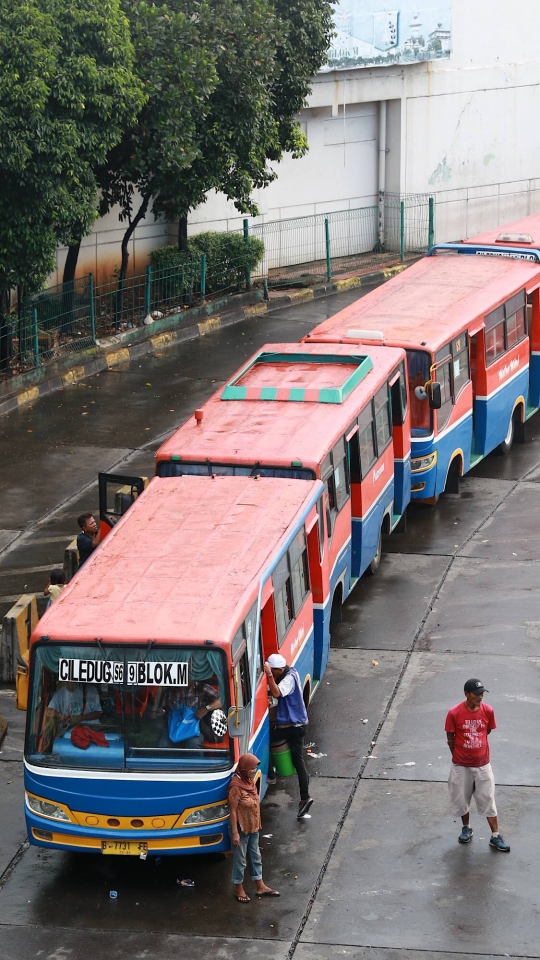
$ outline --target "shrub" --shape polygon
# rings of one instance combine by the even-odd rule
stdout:
[[[151,262],[153,269],[153,282],[156,286],[156,292],[160,299],[169,299],[175,296],[193,292],[195,278],[199,277],[201,253],[206,255],[206,293],[223,292],[229,290],[240,289],[245,280],[246,269],[253,271],[264,256],[264,242],[257,238],[250,236],[247,245],[242,234],[208,232],[189,237],[187,254],[180,251],[174,246],[166,246],[154,250],[151,255]]]

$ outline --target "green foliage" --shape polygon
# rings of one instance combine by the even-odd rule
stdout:
[[[0,294],[5,305],[9,290],[18,284],[28,292],[38,289],[53,266],[57,242],[68,243],[89,231],[97,214],[97,187],[95,170],[142,107],[145,97],[142,85],[133,73],[133,54],[128,25],[118,0],[77,0],[77,4],[63,0],[0,0],[0,167],[3,171],[0,186]]]
[[[264,256],[264,242],[257,238],[250,237],[247,244],[241,234],[206,232],[191,237],[188,242],[188,252],[186,253],[173,246],[165,246],[152,251],[151,258],[154,282],[160,285],[158,295],[163,299],[186,293],[193,288],[194,276],[198,276],[201,254],[206,254],[206,292],[209,293],[240,288],[245,281],[246,269],[253,270]]]

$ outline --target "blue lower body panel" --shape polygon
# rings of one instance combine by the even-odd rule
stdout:
[[[352,519],[352,576],[355,580],[362,575],[376,555],[380,532],[384,516],[389,509],[392,514],[392,507],[394,495],[394,480],[385,489],[379,500],[374,503],[366,517]]]
[[[516,402],[522,397],[526,409],[529,393],[529,370],[525,369],[501,389],[486,399],[475,399],[475,452],[484,456],[488,454],[504,441],[507,434]]]

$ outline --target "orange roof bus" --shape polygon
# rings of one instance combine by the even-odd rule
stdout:
[[[325,574],[328,546],[323,527],[322,481],[218,476],[154,479],[39,622],[31,637],[29,698],[24,761],[28,836],[34,845],[93,853],[143,855],[195,853],[229,849],[227,791],[230,775],[238,756],[250,749],[261,759],[260,790],[264,795],[269,759],[268,693],[263,661],[278,648],[300,675],[306,702],[315,686],[313,599],[329,591]]]
[[[329,651],[331,610],[339,611],[356,580],[368,569],[374,572],[380,561],[382,532],[393,530],[404,512],[410,497],[410,420],[403,351],[343,346],[289,344],[267,344],[251,358],[224,387],[220,389],[156,451],[157,472],[160,477],[206,474],[244,474],[270,477],[321,478],[326,486],[327,508],[324,515],[330,542],[328,562],[329,597],[315,608],[315,634],[323,652],[323,662],[317,665],[317,676],[324,670]]]
[[[468,253],[472,246],[477,255],[503,256],[514,259],[525,259],[537,263],[540,259],[540,213],[536,213],[512,222],[501,227],[497,227],[463,241],[460,245],[447,245]],[[536,289],[528,294],[528,324],[531,353],[530,362],[529,403],[531,407],[540,407],[540,291]]]
[[[497,257],[462,256],[443,251],[427,257],[318,326],[305,339],[306,343],[376,344],[406,349],[411,407],[411,497],[434,502],[441,492],[457,492],[460,476],[497,446],[506,452],[514,439],[524,439],[524,422],[534,411],[529,391],[529,337],[526,312],[527,295],[537,299],[540,282],[540,264]],[[533,331],[540,319],[533,311]]]

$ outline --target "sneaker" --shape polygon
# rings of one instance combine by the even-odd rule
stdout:
[[[277,783],[277,778],[276,774],[272,774],[274,775],[268,775],[267,778],[267,785],[276,785]]]
[[[498,835],[491,836],[489,843],[490,846],[500,852],[510,852],[510,846],[504,840],[501,834],[496,834]]]
[[[461,833],[458,838],[458,842],[462,844],[468,843],[472,838],[473,834],[473,830],[468,826],[464,825],[462,829]]]
[[[308,813],[313,803],[314,802],[312,798],[308,798],[308,799],[300,803],[299,810],[298,809],[297,819],[302,819],[304,815]]]

